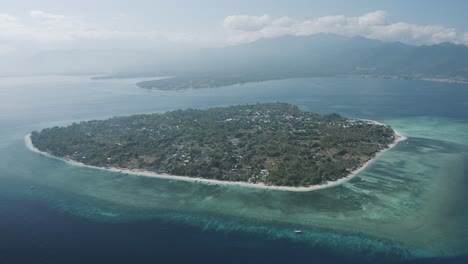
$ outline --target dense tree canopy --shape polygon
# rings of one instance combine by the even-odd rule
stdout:
[[[322,115],[301,111],[298,107],[284,103],[265,103],[200,110],[191,109],[174,111],[161,114],[136,115],[125,117],[116,117],[106,120],[74,123],[66,127],[55,127],[33,132],[31,137],[33,143],[38,149],[59,157],[75,160],[86,164],[104,167],[108,166],[132,169],[144,169],[155,172],[230,181],[262,182],[273,185],[290,186],[307,186],[330,180],[342,178],[371,158],[380,150],[395,140],[392,128],[365,121],[346,119],[336,114]]]

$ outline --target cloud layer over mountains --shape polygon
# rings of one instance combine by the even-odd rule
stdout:
[[[20,17],[9,14],[0,14],[0,56],[27,50],[62,49],[92,49],[109,47],[127,49],[155,49],[159,47],[171,47],[177,44],[196,47],[220,46],[250,42],[263,38],[271,38],[286,35],[310,35],[318,33],[332,33],[347,36],[359,36],[386,41],[398,41],[409,44],[435,44],[445,42],[468,45],[468,33],[457,32],[455,29],[438,25],[419,25],[395,21],[384,11],[380,10],[359,16],[325,16],[307,20],[300,20],[289,17],[272,17],[268,15],[255,16],[243,15],[234,15],[225,17],[222,26],[212,32],[173,32],[159,29],[152,30],[127,27],[118,24],[112,25],[100,23],[81,16],[69,16],[51,13],[40,10],[32,10],[27,17]]]
[[[347,36],[359,36],[386,41],[397,41],[409,44],[436,44],[444,42],[451,42],[457,44],[468,44],[468,34],[457,33],[455,29],[436,25],[418,25],[401,22],[392,22],[388,15],[385,11],[380,10],[356,17],[336,16],[325,16],[310,20],[298,20],[288,17],[273,18],[267,15],[257,16],[248,16],[242,15],[226,17],[223,24],[226,30],[230,31],[228,42],[235,43],[250,42],[262,38],[268,38],[286,35],[310,35],[318,33],[332,33]]]

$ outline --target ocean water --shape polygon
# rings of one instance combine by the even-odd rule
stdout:
[[[93,81],[83,76],[45,76],[41,77],[5,77],[0,80],[0,263],[264,263],[375,263],[466,263],[468,259],[468,125],[468,85],[436,83],[419,81],[339,78],[292,79],[177,92],[163,92],[140,89],[134,86],[135,80],[109,80]],[[362,173],[340,186],[311,192],[290,192],[184,182],[127,175],[78,167],[31,152],[25,148],[23,137],[32,130],[84,120],[101,119],[117,115],[159,112],[183,108],[202,108],[269,101],[283,101],[295,104],[304,110],[325,113],[335,112],[348,117],[374,119],[391,125],[409,139],[379,157]],[[304,230],[302,235],[293,234],[295,229]]]

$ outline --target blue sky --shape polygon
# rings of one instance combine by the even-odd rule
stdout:
[[[111,42],[118,47],[127,48],[143,48],[177,44],[199,46],[219,46],[253,41],[260,38],[266,38],[284,35],[304,35],[327,32],[349,36],[360,35],[385,41],[399,41],[411,44],[434,44],[446,41],[468,45],[468,24],[465,13],[468,8],[468,1],[458,0],[445,1],[425,0],[371,0],[323,0],[313,1],[299,0],[293,1],[241,0],[231,1],[209,0],[187,1],[135,0],[131,1],[115,0],[83,0],[79,1],[59,0],[16,0],[2,2],[0,12],[0,55],[24,49],[89,48],[104,46]]]

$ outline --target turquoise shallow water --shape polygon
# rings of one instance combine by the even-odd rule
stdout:
[[[155,219],[192,226],[204,230],[252,234],[271,239],[284,239],[304,243],[314,248],[327,247],[344,256],[357,254],[363,258],[385,256],[389,259],[403,259],[421,257],[468,255],[468,206],[465,202],[468,197],[468,107],[468,87],[463,85],[410,81],[332,78],[297,79],[248,84],[217,89],[205,89],[166,93],[139,89],[133,86],[135,80],[103,81],[91,81],[83,77],[49,76],[18,79],[6,78],[0,83],[0,195],[11,198],[38,201],[55,211],[101,223],[125,223]],[[30,152],[24,147],[23,136],[32,130],[50,126],[68,124],[74,121],[105,118],[116,115],[165,111],[180,108],[199,108],[244,103],[254,103],[258,101],[285,101],[299,105],[302,109],[323,113],[337,112],[345,116],[374,119],[391,125],[409,138],[375,160],[367,169],[351,180],[337,187],[304,193],[264,190],[231,186],[217,186],[124,175],[74,166]],[[298,228],[304,230],[304,235],[298,236],[291,231]],[[35,190],[28,190],[31,185],[37,186]]]

